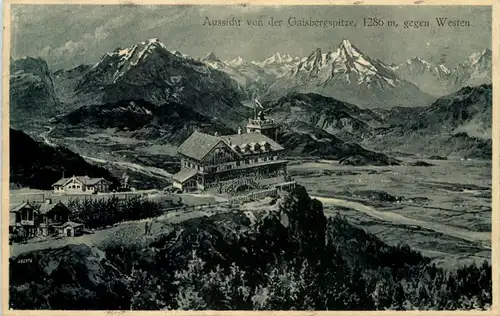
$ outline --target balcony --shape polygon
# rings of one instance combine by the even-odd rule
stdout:
[[[34,226],[34,220],[22,220],[21,219],[20,224],[23,226]]]

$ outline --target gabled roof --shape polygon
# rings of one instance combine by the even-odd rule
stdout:
[[[62,224],[57,225],[53,225],[53,227],[61,228],[70,227],[74,227],[72,228],[83,226],[83,224],[70,221],[67,222]]]
[[[85,185],[94,185],[100,182],[101,181],[105,181],[109,183],[111,182],[101,177],[99,178],[91,178],[87,176],[74,176],[76,177],[66,178],[62,178],[51,186],[63,186],[67,184],[70,180],[75,179],[81,183]]]
[[[218,144],[223,140],[219,137],[195,131],[191,136],[187,138],[185,142],[178,148],[178,152],[181,154],[196,160],[201,160]]]
[[[195,132],[179,147],[178,152],[181,154],[199,161],[201,161],[218,143],[223,142],[238,155],[240,155],[238,150],[233,146],[235,145],[241,148],[248,147],[252,148],[258,143],[260,147],[264,144],[269,144],[269,149],[272,151],[277,151],[285,149],[282,146],[270,138],[260,133],[247,133],[231,135],[215,136],[199,132]]]
[[[173,177],[174,179],[179,181],[180,183],[184,183],[198,173],[197,172],[197,171],[193,169],[192,169],[184,168],[186,169],[181,169],[178,173],[174,174]]]
[[[23,209],[24,208],[28,208],[33,209],[33,208],[29,203],[25,202],[23,202],[23,203],[15,205],[11,205],[9,211],[12,212],[17,212]]]
[[[232,144],[241,145],[255,143],[262,144],[265,142],[269,144],[271,151],[277,151],[285,149],[279,144],[270,138],[263,134],[259,133],[241,133],[243,134],[227,135],[223,136],[224,139]]]
[[[52,185],[53,186],[61,186],[65,184],[69,181],[70,178],[61,178],[61,179],[57,181],[57,182]]]
[[[69,212],[69,209],[67,209],[66,204],[65,206],[62,202],[58,202],[56,203],[50,203],[52,204],[43,203],[40,205],[39,212],[41,214],[46,214],[48,213],[56,207],[60,207],[61,206],[68,210]]]

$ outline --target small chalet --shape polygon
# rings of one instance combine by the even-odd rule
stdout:
[[[23,201],[23,203],[16,205],[10,207],[9,214],[9,233],[13,233],[17,230],[23,229],[27,237],[32,237],[36,236],[37,232],[37,228],[40,220],[38,211],[29,203]]]
[[[58,181],[52,185],[54,193],[59,194],[90,194],[100,192],[109,192],[110,190],[111,182],[103,178],[91,178],[87,176],[74,176],[70,178],[63,178]]]
[[[39,236],[58,235],[75,236],[81,233],[83,226],[82,224],[73,222],[69,219],[71,211],[62,202],[52,203],[51,199],[46,199],[43,203],[36,205],[32,203],[23,202],[19,205],[11,207],[9,221],[9,233],[14,233],[22,228],[28,238]]]

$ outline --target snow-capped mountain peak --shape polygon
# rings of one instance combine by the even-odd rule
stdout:
[[[419,72],[425,71],[435,73],[441,75],[449,75],[452,71],[442,64],[436,65],[425,60],[420,57],[415,56],[398,65],[392,66],[391,68],[396,71],[407,68],[411,68],[415,71]]]
[[[350,56],[357,57],[361,55],[361,52],[357,48],[353,46],[349,40],[345,39],[343,39],[341,43],[338,47],[337,51],[345,56]]]
[[[479,62],[482,58],[491,58],[492,54],[491,50],[487,49],[484,49],[480,51],[472,54],[468,57],[468,61],[472,64]]]
[[[289,54],[285,54],[278,52],[268,58],[263,61],[262,64],[277,64],[290,63],[294,61],[300,59],[297,57],[293,57]]]
[[[438,69],[439,68],[442,73],[443,71],[443,73],[448,75],[451,74],[452,71],[444,65],[443,64],[439,64],[441,65],[438,65]]]
[[[112,52],[105,53],[101,60],[92,67],[90,71],[94,71],[99,68],[105,67],[110,64],[117,64],[115,75],[114,73],[112,82],[115,82],[125,73],[132,68],[136,66],[153,54],[156,53],[163,55],[173,55],[167,48],[158,38],[152,38],[134,45],[128,48],[119,48]]]
[[[458,79],[465,82],[465,85],[473,86],[485,83],[491,83],[492,79],[492,54],[491,50],[487,49],[483,49],[482,51],[474,53],[470,55],[465,63],[458,66],[456,71]]]
[[[241,56],[238,56],[238,57],[232,60],[225,62],[228,64],[235,67],[241,66],[247,63]]]

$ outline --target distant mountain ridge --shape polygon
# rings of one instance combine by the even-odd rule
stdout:
[[[448,156],[458,156],[485,159],[491,159],[492,149],[492,84],[485,84],[477,87],[465,87],[454,93],[440,98],[429,106],[421,109],[409,108],[398,109],[398,123],[389,127],[377,129],[376,136],[361,143],[366,147],[376,150],[387,148],[404,150],[408,152],[434,154]],[[392,113],[386,113],[386,117],[391,117]]]
[[[60,104],[55,92],[54,83],[50,72],[47,63],[40,58],[24,57],[16,60],[11,60],[10,67],[10,91],[9,89],[10,117],[11,123],[18,124],[23,124],[25,120],[33,120],[43,116],[49,116],[54,114],[59,110]]]
[[[466,60],[454,68],[450,68],[443,64],[438,65],[427,61],[420,57],[415,56],[400,64],[387,64],[378,60],[374,60],[363,54],[346,39],[339,46],[345,46],[344,52],[353,56],[352,61],[362,55],[362,57],[354,68],[371,63],[381,72],[385,72],[386,82],[393,81],[395,76],[416,86],[423,92],[432,96],[443,96],[454,92],[465,86],[472,86],[491,83],[491,50],[487,49],[471,54]],[[336,55],[341,55],[337,52],[322,53],[319,49],[305,57],[297,57],[284,53],[276,53],[262,61],[252,61],[239,57],[232,60],[222,61],[218,58],[218,64],[215,68],[226,72],[225,67],[229,68],[228,74],[238,72],[240,66],[251,65],[259,67],[266,73],[258,76],[252,75],[246,77],[250,80],[266,77],[257,86],[262,90],[267,89],[266,82],[277,80],[286,75],[290,76],[289,72],[310,67],[316,67],[317,72],[322,67],[318,61],[324,62],[335,59]],[[312,92],[326,94],[318,87],[306,89],[292,89],[291,91],[307,93]],[[342,62],[329,68],[334,72],[345,72],[346,66]],[[344,101],[359,104],[356,100],[348,98]],[[328,77],[327,71],[322,70],[323,76]],[[411,106],[411,104],[399,104],[396,106]],[[341,94],[330,95],[339,99]],[[361,76],[360,84],[366,79]],[[354,48],[353,54],[348,52]],[[213,62],[208,64],[214,66]],[[205,57],[202,61],[206,61]]]
[[[227,133],[234,133],[235,131],[229,128],[218,119],[205,116],[179,103],[171,102],[158,106],[143,100],[124,100],[118,102],[106,104],[98,106],[84,106],[67,114],[57,118],[57,123],[59,127],[64,129],[64,125],[78,126],[83,129],[90,127],[103,129],[110,128],[115,128],[119,131],[132,131],[134,138],[143,139],[153,138],[173,144],[178,145],[190,135],[193,131],[197,130],[213,134],[214,132]]]
[[[292,92],[275,101],[272,101],[266,104],[269,110],[269,115],[277,121],[292,124],[299,121],[323,130],[330,134],[338,137],[344,141],[352,142],[356,142],[368,137],[373,133],[375,127],[382,126],[385,122],[383,118],[376,113],[369,109],[361,109],[355,105],[339,101],[333,98],[312,93],[304,94]]]
[[[492,97],[491,85],[482,85],[475,87],[466,87],[455,93],[440,98],[427,107],[399,107],[388,110],[374,109],[364,109],[352,104],[346,103],[333,98],[311,93],[305,94],[291,92],[275,101],[265,102],[266,112],[277,121],[283,124],[284,128],[302,136],[285,137],[285,141],[292,144],[303,142],[306,146],[303,150],[311,153],[317,150],[323,153],[334,151],[342,154],[341,143],[356,143],[371,151],[388,153],[402,151],[419,155],[452,155],[491,159]],[[315,146],[313,140],[317,141]]]
[[[231,61],[222,61],[212,52],[202,59],[200,60],[213,69],[221,71],[225,73],[236,82],[243,98],[244,99],[251,99],[255,95],[261,94],[271,83],[274,78],[273,74],[267,73],[265,69],[259,66],[254,63],[248,62],[239,57]]]

